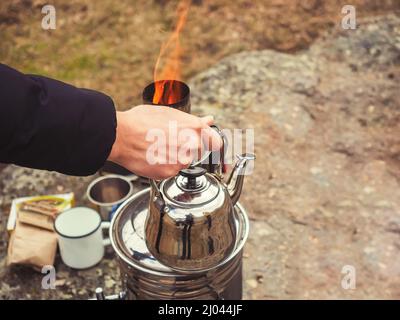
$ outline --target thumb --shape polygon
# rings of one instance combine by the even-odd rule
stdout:
[[[214,117],[210,115],[209,116],[205,116],[201,118],[204,124],[208,126],[210,126],[214,124]]]

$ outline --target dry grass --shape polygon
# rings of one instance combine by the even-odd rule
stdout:
[[[9,1],[5,0],[0,5],[0,61],[28,73],[42,74],[72,83],[76,85],[104,91],[113,97],[121,110],[140,102],[141,89],[152,80],[153,69],[161,44],[165,40],[173,26],[175,19],[175,9],[178,1],[146,0],[129,1],[125,0],[58,0],[52,1],[57,10],[57,30],[45,31],[41,29],[41,9],[45,2],[32,0]],[[183,45],[185,49],[183,77],[187,78],[208,67],[227,55],[244,50],[263,49],[267,48],[290,52],[305,48],[323,32],[340,22],[340,8],[349,1],[333,0],[194,0],[188,19],[188,23],[182,36]],[[358,5],[358,16],[372,15],[400,9],[399,0],[352,0],[352,4]]]

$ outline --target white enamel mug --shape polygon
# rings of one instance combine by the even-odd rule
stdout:
[[[110,239],[103,239],[102,229],[109,229],[110,222],[102,222],[99,213],[92,209],[85,207],[76,207],[65,211],[58,215],[54,223],[54,228],[58,235],[58,241],[61,257],[64,263],[68,266],[75,269],[83,269],[93,267],[102,260],[105,251],[104,247],[110,244]]]

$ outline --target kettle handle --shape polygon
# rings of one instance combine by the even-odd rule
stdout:
[[[227,138],[225,134],[221,131],[217,125],[211,125],[210,127],[217,132],[220,136],[222,140],[222,144],[221,148],[218,152],[219,160],[218,159],[219,164],[221,167],[221,173],[225,173],[226,172],[224,163],[225,153],[226,155]],[[189,167],[196,167],[200,165],[206,161],[208,158],[209,160],[208,166],[216,165],[213,160],[214,160],[214,155],[215,151],[211,151],[207,150],[202,156],[202,158],[197,161],[192,163]],[[209,168],[208,172],[212,172],[211,168]]]
[[[156,181],[152,179],[149,179],[150,184],[153,190],[155,191],[156,195],[162,197],[161,192],[158,185]]]
[[[210,158],[210,165],[216,165],[217,168],[219,168],[217,174],[221,175],[226,173],[225,156],[226,156],[227,148],[228,144],[227,137],[223,131],[216,125],[211,125],[210,127],[216,131],[220,136],[222,140],[222,144],[220,150],[215,154],[220,157],[219,158],[219,164],[212,162],[217,159],[213,159],[213,153],[211,153]]]

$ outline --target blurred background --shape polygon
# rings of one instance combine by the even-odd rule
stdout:
[[[144,0],[120,1],[104,0],[96,1],[74,0],[68,1],[56,0],[52,2],[57,11],[57,29],[50,32],[43,31],[40,24],[43,16],[41,9],[47,2],[31,0],[5,0],[0,3],[0,30],[1,34],[0,55],[1,61],[25,72],[41,74],[69,82],[77,86],[92,88],[108,93],[116,102],[119,108],[124,109],[140,102],[140,95],[143,87],[153,80],[153,71],[161,45],[168,37],[176,22],[176,8],[179,1],[157,0]],[[209,67],[224,57],[241,51],[269,49],[292,53],[306,48],[320,35],[337,25],[342,16],[341,8],[350,1],[326,0],[282,0],[258,1],[240,0],[236,1],[222,0],[213,1],[201,0],[194,0],[181,39],[184,50],[183,75],[186,80]],[[357,6],[357,14],[359,18],[393,12],[400,7],[397,0],[352,0],[351,4]]]
[[[400,299],[400,94],[398,88],[400,77],[400,2],[396,0],[214,0],[193,0],[181,39],[184,50],[182,64],[183,79],[191,85],[193,111],[197,114],[213,114],[223,128],[254,128],[257,160],[254,174],[246,181],[241,202],[247,208],[251,221],[251,231],[244,255],[244,298],[249,299],[349,298]],[[175,26],[177,1],[173,0],[82,0],[52,0],[57,12],[57,30],[41,29],[43,0],[2,0],[0,4],[0,61],[24,72],[45,75],[79,86],[103,91],[113,98],[120,111],[140,103],[142,88],[153,80],[154,67],[162,44]],[[96,286],[103,286],[109,295],[121,289],[119,275],[112,249],[97,267],[81,271],[71,270],[56,258],[57,290],[41,290],[42,275],[25,266],[6,267],[7,233],[5,229],[11,202],[16,197],[74,191],[78,204],[87,204],[86,187],[96,176],[80,178],[0,164],[0,299],[19,298],[85,299],[93,296]],[[348,4],[355,6],[357,14],[357,30],[341,29],[342,7]],[[353,291],[342,288],[342,268],[347,265],[354,266],[357,272],[357,287]]]

